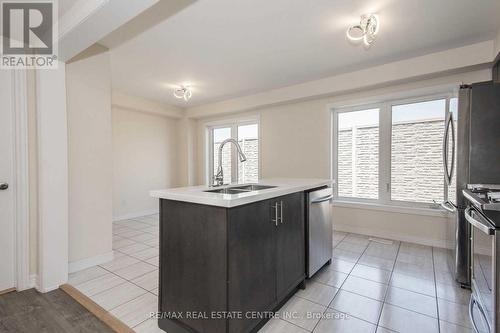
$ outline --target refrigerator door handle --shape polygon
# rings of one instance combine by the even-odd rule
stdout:
[[[449,181],[448,185],[451,185],[452,180],[455,167],[455,158],[456,150],[455,152],[456,142],[455,129],[453,119],[453,115],[450,111],[449,116],[449,124],[451,129],[452,147],[451,166],[449,176]]]
[[[448,113],[445,122],[445,130],[443,140],[443,149],[442,153],[443,157],[443,165],[445,176],[445,180],[448,186],[451,185],[452,178],[453,174],[455,154],[455,133],[453,123],[453,117],[452,113]],[[448,159],[448,140],[450,133],[450,129],[451,127],[452,143],[451,169],[449,168]]]
[[[447,141],[449,128],[448,125],[448,116],[449,118],[448,114],[445,121],[445,127],[443,139],[442,155],[443,161],[443,167],[445,176],[445,180],[447,184],[448,182],[448,159],[447,161],[448,153],[448,139]]]
[[[455,213],[456,209],[456,207],[449,201],[444,201],[446,202],[441,202],[440,205],[443,209],[447,210],[448,212]]]

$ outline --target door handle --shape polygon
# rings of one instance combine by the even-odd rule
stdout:
[[[447,115],[445,122],[445,129],[443,139],[442,155],[443,161],[443,165],[445,176],[445,180],[448,185],[449,185],[449,181],[448,164],[448,141],[449,125],[448,121],[449,119],[449,115]]]
[[[283,223],[283,201],[280,201],[280,223]]]
[[[491,226],[491,224],[480,217],[479,213],[474,214],[475,210],[471,207],[469,207],[465,209],[464,214],[467,221],[474,226],[486,234],[491,236],[495,234],[495,228]],[[473,218],[475,217],[472,215],[476,215],[477,218]]]
[[[440,203],[439,202],[440,207],[449,212],[454,213],[455,213],[456,209],[456,207],[449,201],[445,201]],[[433,200],[435,204],[439,204],[434,200]]]
[[[472,295],[471,296],[469,302],[468,313],[469,311],[469,317],[471,320],[474,332],[477,333],[479,333],[479,331],[474,319],[473,313],[473,309],[474,307],[475,301]]]
[[[0,183],[0,190],[7,190],[9,188],[9,184],[7,183]]]
[[[453,121],[453,114],[449,113],[446,118],[445,123],[445,130],[443,140],[443,165],[445,174],[445,178],[447,185],[451,185],[454,169],[455,147],[455,133]],[[450,127],[451,129],[452,148],[451,161],[451,168],[449,168],[448,161],[449,163],[448,156],[448,140],[450,133]]]
[[[455,154],[456,154],[455,150],[456,142],[455,129],[453,121],[453,115],[454,114],[450,113],[450,122],[452,137],[452,155],[450,172],[449,177],[449,184],[447,185],[451,185],[451,182],[452,180],[455,167]]]
[[[319,203],[331,200],[332,198],[333,200],[333,195],[327,195],[329,196],[321,197],[319,198],[311,201],[311,203]]]
[[[276,201],[275,204],[271,206],[274,210],[274,219],[270,220],[273,222],[274,222],[276,227],[278,226],[278,219],[279,221],[278,214],[278,204]]]
[[[483,308],[482,307],[475,299],[473,295],[471,295],[470,298],[468,310],[470,319],[475,333],[479,333],[480,332],[476,324],[474,316],[474,310],[473,312],[474,305],[477,305],[480,315],[484,318],[484,322],[487,324],[488,332],[492,331],[491,330],[490,325],[486,319],[486,315]]]

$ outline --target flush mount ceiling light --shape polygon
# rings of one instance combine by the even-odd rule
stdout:
[[[175,89],[173,94],[174,94],[175,97],[179,99],[183,99],[186,101],[187,101],[192,97],[192,93],[191,88],[189,85],[181,85],[181,86]]]
[[[372,44],[379,30],[379,19],[377,15],[373,14],[366,14],[361,16],[360,23],[349,27],[346,33],[348,39],[352,41],[361,41],[368,47]]]

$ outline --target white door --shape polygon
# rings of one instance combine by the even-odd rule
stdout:
[[[12,74],[11,70],[4,70],[0,69],[0,292],[15,286],[14,263],[15,258],[14,247],[14,240],[15,236],[14,229],[14,207],[13,174],[14,170],[13,165],[13,131]]]

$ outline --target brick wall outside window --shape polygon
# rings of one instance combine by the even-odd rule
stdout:
[[[433,199],[440,203],[443,199],[444,187],[444,179],[442,159],[442,145],[444,126],[444,120],[431,120],[427,121],[393,124],[392,130],[391,179],[391,191],[393,200],[432,203]],[[339,129],[338,136],[338,186],[339,196],[369,198],[378,199],[378,156],[379,130],[378,126],[356,128],[355,149],[356,155],[354,169],[352,165],[353,142],[352,129]],[[450,188],[449,197],[455,197],[455,188]],[[353,183],[355,187],[353,192]]]

